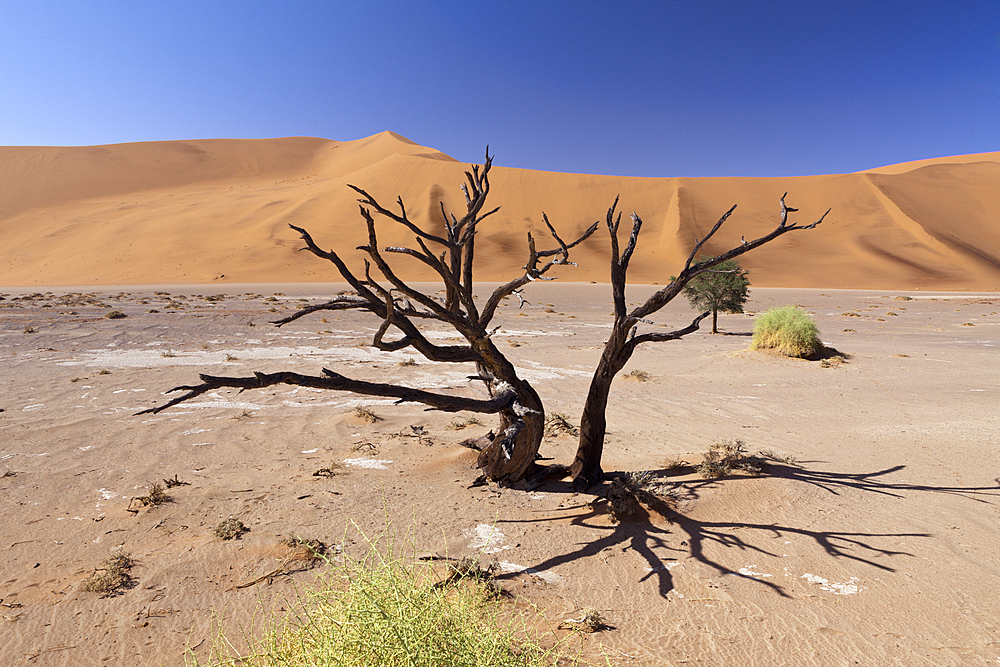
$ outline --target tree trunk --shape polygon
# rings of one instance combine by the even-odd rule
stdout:
[[[536,392],[527,382],[521,381],[521,386],[511,406],[500,411],[500,422],[497,434],[489,445],[482,450],[476,464],[489,479],[498,483],[513,484],[522,480],[534,467],[544,432],[545,415],[542,403]],[[495,391],[514,392],[513,387],[506,383],[500,383],[496,389],[491,387],[491,396]]]
[[[712,313],[713,318],[712,323],[712,334],[718,334],[717,323],[717,319],[718,309],[714,307]]]
[[[604,478],[601,462],[606,431],[606,410],[610,389],[616,374],[621,371],[631,355],[626,353],[623,345],[611,345],[610,340],[592,379],[580,423],[580,438],[577,452],[570,469],[575,490],[582,491],[599,482]],[[625,338],[621,335],[611,334],[622,342]]]
[[[519,378],[513,365],[487,340],[478,350],[483,360],[477,364],[479,376],[483,379],[492,399],[500,398],[504,407],[499,412],[500,422],[497,434],[489,445],[483,449],[478,458],[477,464],[492,482],[507,484],[517,483],[533,470],[544,432],[545,413],[541,399],[528,382]]]

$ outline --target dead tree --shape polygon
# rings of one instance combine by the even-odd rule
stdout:
[[[679,275],[641,305],[627,312],[625,291],[628,266],[636,246],[642,224],[641,218],[633,212],[631,233],[625,249],[619,253],[618,231],[622,213],[615,214],[618,198],[608,211],[606,220],[611,242],[611,276],[615,318],[612,330],[592,379],[581,419],[578,450],[570,469],[576,490],[584,490],[602,479],[604,475],[601,465],[606,427],[606,410],[611,385],[615,377],[623,368],[639,345],[646,343],[674,340],[698,330],[701,321],[710,315],[711,311],[703,312],[687,327],[671,332],[650,332],[638,334],[639,325],[652,323],[645,318],[658,311],[677,296],[691,279],[717,265],[767,243],[791,231],[812,229],[822,222],[829,210],[813,223],[806,225],[788,224],[788,213],[798,211],[785,205],[786,192],[781,198],[780,222],[773,231],[757,239],[740,245],[712,258],[697,262],[693,260],[735,210],[735,205],[723,215],[705,237],[696,243]]]
[[[402,402],[417,402],[438,410],[500,414],[498,432],[481,451],[478,465],[493,482],[517,483],[532,469],[543,436],[545,416],[541,400],[529,383],[518,377],[515,368],[493,343],[491,322],[501,302],[533,280],[551,280],[543,275],[554,266],[570,264],[568,251],[594,233],[600,222],[596,222],[572,243],[563,242],[543,212],[543,220],[558,247],[539,251],[530,231],[527,235],[527,261],[522,275],[495,289],[486,301],[478,305],[474,299],[473,270],[475,239],[480,223],[500,208],[483,212],[490,188],[489,177],[492,159],[487,150],[484,166],[474,165],[462,185],[467,209],[461,220],[447,213],[442,201],[443,235],[431,233],[414,224],[408,217],[401,197],[397,199],[399,213],[384,208],[372,195],[357,186],[349,186],[360,195],[360,212],[368,228],[368,244],[357,248],[367,253],[364,278],[355,275],[336,252],[320,249],[306,230],[294,226],[311,253],[333,263],[354,292],[307,308],[272,323],[280,326],[316,311],[365,310],[383,320],[370,345],[382,351],[395,351],[412,348],[431,361],[475,363],[478,379],[485,384],[489,399],[456,397],[403,386],[350,379],[326,368],[317,376],[288,372],[254,373],[253,377],[222,377],[200,374],[201,384],[177,387],[169,391],[187,392],[166,403],[137,414],[156,413],[209,391],[223,388],[256,389],[285,384],[395,398]],[[385,257],[390,254],[406,255],[426,265],[439,276],[444,286],[444,300],[415,289],[398,277]],[[414,232],[417,248],[379,246],[372,212]],[[438,322],[452,327],[467,341],[461,345],[435,345],[425,337],[417,323],[427,321]],[[371,276],[372,263],[384,277],[382,283]]]

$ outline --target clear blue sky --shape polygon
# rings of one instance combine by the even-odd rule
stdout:
[[[451,1],[283,2],[8,0],[0,8],[0,145],[77,145],[219,137],[252,138],[303,135],[350,141],[389,129],[466,162],[481,160],[487,142],[500,165],[543,170],[635,176],[766,176],[840,173],[922,158],[1000,150],[1000,1],[866,1],[860,2],[669,0],[642,2]]]

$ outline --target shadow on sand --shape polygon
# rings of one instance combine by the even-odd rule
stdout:
[[[713,544],[761,555],[780,556],[748,541],[754,534],[766,534],[771,537],[796,535],[809,538],[822,547],[830,557],[851,560],[893,573],[895,569],[876,560],[885,557],[914,554],[878,546],[883,539],[934,537],[928,533],[880,533],[841,531],[820,531],[774,523],[755,523],[735,521],[697,521],[684,516],[675,510],[676,501],[690,501],[700,497],[705,489],[728,479],[724,477],[675,483],[671,499],[643,497],[643,504],[670,522],[669,529],[655,525],[645,507],[639,516],[611,525],[597,519],[607,513],[606,503],[607,483],[602,484],[597,500],[564,509],[579,512],[570,520],[572,525],[607,531],[605,536],[531,566],[533,570],[543,571],[579,559],[596,556],[607,548],[631,549],[643,557],[651,570],[641,581],[656,576],[660,595],[664,596],[675,587],[667,563],[681,557],[690,557],[713,568],[721,575],[732,575],[756,581],[784,597],[790,597],[783,587],[774,582],[749,576],[713,560],[705,551],[706,545]],[[989,503],[988,498],[1000,498],[1000,478],[994,487],[957,487],[922,485],[888,481],[884,478],[905,468],[901,465],[869,473],[836,473],[815,471],[796,465],[768,460],[761,476],[784,478],[816,486],[834,495],[845,489],[850,489],[902,498],[909,492],[941,493],[958,495],[977,502]],[[539,489],[551,492],[572,492],[571,484],[562,482],[549,482]],[[651,471],[658,479],[693,472],[692,467],[682,469]],[[498,523],[532,523],[566,519],[564,515],[558,518],[498,521]],[[675,528],[681,533],[670,540]],[[608,473],[610,479],[624,473]]]

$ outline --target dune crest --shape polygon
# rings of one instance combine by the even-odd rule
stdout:
[[[0,147],[0,251],[7,260],[0,267],[0,284],[8,286],[232,282],[309,282],[338,280],[334,267],[297,253],[300,243],[288,224],[307,227],[321,246],[336,248],[353,266],[361,266],[361,253],[352,249],[367,239],[349,183],[364,188],[388,207],[401,197],[413,222],[430,227],[440,225],[440,202],[452,213],[465,210],[460,186],[467,165],[388,130],[364,139],[342,142],[306,137],[249,140],[223,139],[139,143],[84,147]],[[494,167],[490,202],[502,209],[480,229],[476,271],[480,280],[506,280],[524,264],[526,232],[547,239],[541,212],[568,238],[603,216],[618,194],[626,218],[633,209],[644,219],[643,235],[629,272],[632,283],[665,283],[677,271],[692,246],[732,204],[739,204],[734,215],[705,251],[717,252],[767,232],[776,223],[779,197],[786,191],[797,222],[812,222],[830,206],[834,210],[818,230],[775,242],[742,258],[754,285],[784,287],[1000,290],[1000,236],[993,213],[1000,209],[1000,152],[910,162],[851,174],[776,178],[634,178],[569,174]],[[607,282],[608,244],[604,230],[573,253],[580,266],[561,270],[561,280]],[[382,226],[379,239],[387,245],[413,244],[406,229]],[[411,279],[431,278],[417,262],[400,261],[399,274]]]

